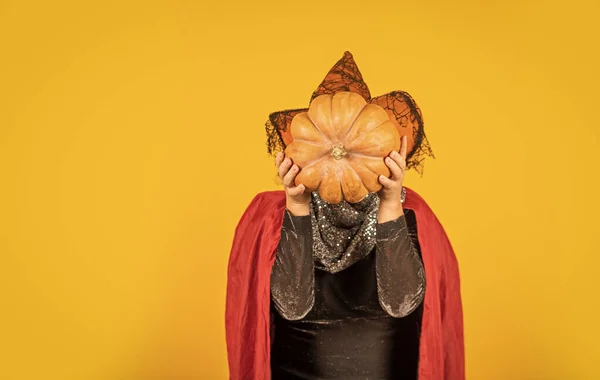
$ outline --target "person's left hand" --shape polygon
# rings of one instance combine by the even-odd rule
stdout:
[[[403,215],[402,200],[401,201],[404,176],[406,168],[407,144],[407,137],[403,136],[401,140],[401,145],[400,152],[392,151],[389,156],[385,158],[385,162],[391,173],[391,178],[388,178],[383,175],[379,176],[379,180],[383,187],[378,194],[380,198],[379,217],[379,223],[383,223],[387,221],[394,220]]]

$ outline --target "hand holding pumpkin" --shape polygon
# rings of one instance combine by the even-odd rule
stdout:
[[[295,185],[295,179],[300,170],[298,166],[292,162],[292,161],[289,157],[285,157],[284,153],[280,152],[276,157],[275,163],[278,169],[278,174],[283,183],[286,195],[286,207],[290,213],[296,216],[305,216],[310,214],[310,209],[309,205],[310,199],[310,192],[305,192],[306,188],[303,184]]]
[[[383,187],[379,192],[380,202],[378,222],[382,223],[399,218],[403,213],[402,200],[401,202],[404,176],[406,168],[407,144],[407,137],[403,135],[400,152],[392,151],[389,156],[385,158],[385,162],[391,173],[391,179],[380,174],[379,181]]]

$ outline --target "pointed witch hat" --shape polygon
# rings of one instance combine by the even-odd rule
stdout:
[[[376,97],[372,98],[367,85],[364,81],[351,53],[347,51],[339,61],[333,66],[317,89],[312,94],[311,101],[318,96],[326,94],[333,94],[344,91],[354,92],[362,96],[367,102],[379,105],[395,118],[400,136],[407,135],[407,169],[413,168],[421,174],[425,156],[434,157],[425,135],[422,113],[416,103],[407,92],[395,91]],[[293,109],[275,112],[270,115],[266,124],[268,152],[273,155],[282,150],[293,141],[290,128],[292,120],[297,114],[308,111],[308,107],[303,109]]]

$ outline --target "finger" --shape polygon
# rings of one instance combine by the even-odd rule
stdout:
[[[379,181],[383,186],[386,189],[391,189],[394,187],[395,183],[395,182],[388,178],[382,175],[379,176]]]
[[[404,135],[401,140],[401,144],[400,155],[403,159],[405,161],[406,161],[407,155],[407,148],[408,144],[407,141],[407,137],[408,136]]]
[[[287,191],[290,196],[295,197],[303,194],[305,190],[305,186],[301,184],[295,187],[289,188],[288,191]]]
[[[402,178],[403,174],[403,170],[400,167],[396,162],[396,161],[389,157],[385,157],[385,162],[386,164],[390,170],[392,175],[392,179],[396,180]]]
[[[290,168],[292,165],[292,160],[289,158],[285,158],[282,163],[278,168],[279,177],[282,179],[283,179],[290,169]]]
[[[297,165],[293,165],[291,169],[286,174],[283,179],[284,186],[289,187],[287,188],[294,187],[295,187],[295,182],[294,184],[295,178],[296,176],[299,171],[299,169]]]
[[[278,152],[275,158],[275,165],[278,169],[286,155],[283,154],[283,152]]]
[[[404,171],[406,167],[406,161],[402,154],[395,151],[394,151],[390,153],[390,156],[395,162],[402,171]]]

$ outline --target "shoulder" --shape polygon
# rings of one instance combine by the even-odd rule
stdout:
[[[414,211],[416,222],[418,226],[418,232],[419,240],[424,256],[435,257],[445,262],[449,259],[453,262],[456,260],[452,246],[448,237],[439,219],[427,204],[423,198],[418,195],[415,191],[407,189],[407,195],[405,203],[406,207]]]
[[[412,210],[416,213],[429,213],[433,214],[433,212],[430,208],[425,200],[415,191],[409,188],[406,188],[406,196],[405,207]]]
[[[285,191],[268,191],[259,193],[253,198],[248,207],[261,207],[278,208],[285,207]]]
[[[256,221],[264,222],[267,220],[276,218],[280,215],[283,216],[283,212],[285,208],[285,193],[282,191],[268,191],[256,194],[247,207],[241,218],[240,225],[249,222],[258,222]]]
[[[422,226],[426,225],[428,230],[432,232],[436,230],[443,231],[443,226],[434,212],[427,203],[418,193],[413,190],[406,188],[407,195],[404,207],[413,211],[416,217],[417,223]]]

